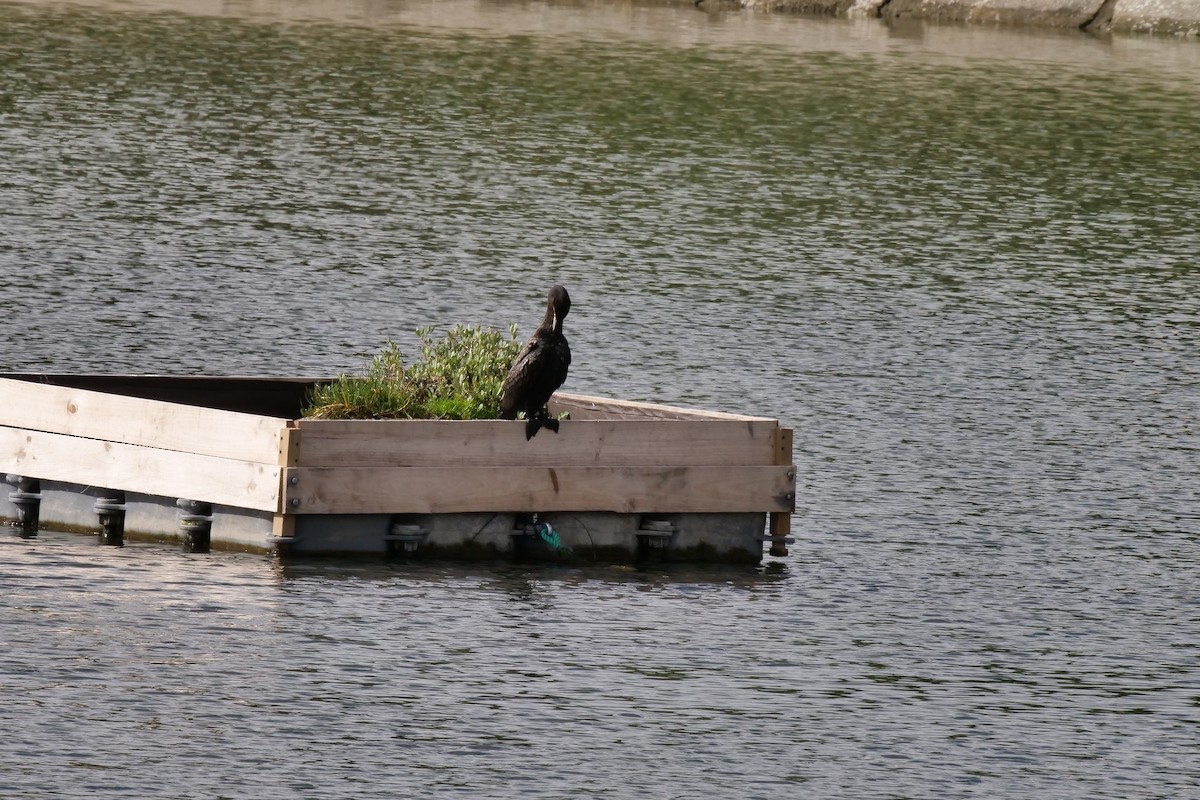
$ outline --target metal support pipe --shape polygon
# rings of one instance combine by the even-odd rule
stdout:
[[[124,532],[126,509],[124,492],[120,490],[107,490],[95,501],[93,508],[99,519],[99,544],[121,547],[124,543]]]
[[[636,535],[637,539],[637,556],[639,560],[664,560],[678,529],[669,519],[643,517]]]
[[[186,552],[201,553],[209,552],[211,546],[212,504],[180,498],[176,502],[179,511],[179,523],[183,538],[183,546]]]
[[[388,533],[383,537],[389,553],[410,555],[416,552],[420,546],[428,537],[429,531],[418,523],[413,522],[402,517],[396,517],[391,520]]]
[[[10,502],[15,506],[17,513],[16,527],[20,529],[18,534],[24,538],[35,538],[39,529],[40,505],[42,497],[40,490],[40,480],[7,473],[4,480],[16,489],[8,495]]]

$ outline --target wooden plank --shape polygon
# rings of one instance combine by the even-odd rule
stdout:
[[[792,492],[787,496],[788,504],[787,510],[790,527],[790,514],[795,511],[796,503],[795,485],[797,472],[796,466],[793,462],[793,429],[781,427],[774,432],[774,436],[776,444],[776,465],[784,466],[789,470],[792,483]]]
[[[293,419],[299,416],[311,387],[317,384],[331,382],[333,378],[309,377],[215,376],[199,375],[0,373],[0,378],[14,378],[30,382],[55,385],[112,394],[267,416]]]
[[[779,427],[773,433],[775,452],[774,463],[782,465],[793,464],[793,429],[784,427]]]
[[[723,466],[633,466],[625,468],[564,466],[560,467],[408,467],[298,468],[285,471],[283,504],[289,513],[446,513],[469,512],[596,511],[631,513],[668,512],[738,512],[787,510],[794,494],[794,470],[784,466],[731,467]]]
[[[352,466],[603,466],[768,465],[777,463],[776,422],[756,420],[643,420],[619,421],[562,421],[558,434],[544,430],[527,442],[524,421],[477,420],[473,421],[391,420],[372,421],[301,420],[296,423],[304,439],[298,465],[317,467]]]
[[[300,448],[301,438],[300,431],[295,427],[295,423],[289,422],[287,427],[280,431],[279,444],[276,463],[281,466],[294,467],[300,465]]]
[[[769,536],[774,540],[770,542],[769,552],[770,556],[782,557],[788,555],[787,539],[790,533],[792,512],[788,511],[770,512],[769,529]]]
[[[571,419],[584,420],[605,419],[669,419],[728,420],[776,422],[769,418],[734,414],[635,401],[622,400],[559,392],[553,396],[549,405],[552,414],[557,415],[563,412],[571,413]]]
[[[241,508],[278,511],[279,483],[282,467],[271,463],[265,464],[10,427],[0,427],[0,470],[31,477],[175,498],[185,498]]]
[[[275,464],[286,419],[184,405],[11,379],[0,379],[0,424],[21,428],[240,460]]]
[[[770,514],[769,527],[769,535],[772,539],[769,550],[770,556],[779,557],[788,556],[787,539],[790,533],[792,514],[795,509],[795,493],[794,488],[790,496],[790,508],[783,511],[775,511]],[[792,462],[793,458],[793,429],[781,427],[774,432],[773,437],[775,445],[775,464],[788,466],[795,476],[795,466]]]
[[[290,422],[289,427],[284,430],[281,437],[278,461],[280,467],[279,474],[279,496],[282,497],[285,489],[284,482],[287,478],[287,468],[293,468],[299,465],[300,461],[301,432]],[[295,516],[287,512],[281,503],[273,516],[272,527],[272,537],[279,539],[289,539],[295,535]]]
[[[273,515],[271,536],[276,539],[292,539],[296,534],[296,526],[297,516],[293,514],[277,513]]]

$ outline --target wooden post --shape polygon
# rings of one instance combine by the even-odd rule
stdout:
[[[771,546],[769,552],[770,556],[781,557],[788,555],[787,543],[791,527],[791,517],[795,507],[795,492],[793,488],[790,510],[770,513],[769,534],[771,541]],[[792,461],[793,429],[780,427],[775,433],[775,464],[780,465],[790,465],[794,468]]]
[[[278,463],[280,467],[280,477],[277,508],[273,518],[272,538],[288,540],[294,538],[296,517],[284,507],[286,482],[289,477],[289,469],[298,466],[300,462],[301,431],[295,427],[293,422],[289,422],[287,427],[281,431]]]

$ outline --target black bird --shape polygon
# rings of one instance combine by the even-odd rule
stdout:
[[[512,365],[504,383],[501,403],[500,418],[514,420],[519,412],[524,412],[526,417],[526,439],[530,439],[544,426],[557,434],[560,421],[550,418],[546,406],[551,396],[564,383],[571,360],[570,348],[562,332],[563,320],[570,310],[571,302],[565,287],[556,284],[549,290],[545,317]]]

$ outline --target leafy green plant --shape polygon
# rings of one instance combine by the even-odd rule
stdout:
[[[510,326],[508,338],[495,329],[457,325],[441,338],[435,338],[433,328],[422,328],[415,331],[420,341],[420,360],[406,368],[399,346],[389,338],[380,353],[371,360],[363,376],[343,375],[331,383],[318,385],[310,392],[309,405],[303,412],[306,417],[332,419],[375,419],[398,418],[427,419],[492,419],[498,416],[504,378],[520,349],[516,326]]]

